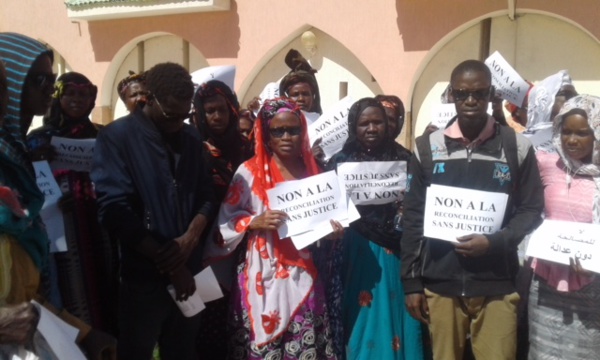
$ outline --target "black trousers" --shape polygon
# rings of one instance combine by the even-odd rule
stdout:
[[[151,360],[154,347],[158,342],[161,360],[196,360],[195,342],[200,324],[199,314],[189,318],[185,318],[166,289],[166,285],[162,282],[138,282],[128,281],[120,284],[119,323],[119,336],[117,348],[118,359],[129,360]]]

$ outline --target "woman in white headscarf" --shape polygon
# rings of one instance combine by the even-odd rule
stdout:
[[[533,260],[534,277],[530,288],[529,307],[530,345],[529,359],[597,359],[600,349],[600,277],[584,269],[578,258],[571,258],[571,266],[546,261],[538,259]],[[545,194],[545,219],[600,224],[600,97],[581,95],[568,100],[561,109],[554,121],[552,142],[556,149],[554,153],[538,151],[537,156]]]

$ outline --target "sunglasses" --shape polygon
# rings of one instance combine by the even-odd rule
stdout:
[[[154,96],[154,100],[158,106],[163,115],[167,120],[174,121],[184,120],[190,118],[193,114],[193,110],[192,110],[185,114],[167,114],[164,110],[162,106],[156,97],[157,96]]]
[[[475,90],[471,91],[462,89],[456,89],[452,88],[451,93],[455,101],[466,101],[470,97],[478,101],[490,99],[489,98],[491,91],[491,86],[490,88],[484,89]]]
[[[52,74],[42,73],[34,74],[36,73],[28,75],[28,80],[34,85],[39,88],[43,88],[47,86],[52,86],[56,83],[57,74]]]
[[[301,135],[302,131],[302,127],[280,127],[276,128],[270,128],[269,131],[270,135],[274,138],[281,138],[287,133],[291,136],[297,136]]]

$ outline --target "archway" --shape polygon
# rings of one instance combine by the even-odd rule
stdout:
[[[594,59],[600,58],[600,43],[589,32],[570,20],[554,14],[520,10],[514,20],[509,19],[505,12],[498,12],[481,17],[463,25],[438,42],[432,49],[415,78],[411,96],[411,100],[413,138],[421,134],[429,121],[432,105],[440,101],[440,95],[448,83],[452,69],[463,60],[480,58],[483,53],[492,53],[497,50],[524,78],[535,83],[562,69],[568,70],[579,93],[600,94],[600,68],[594,65]]]
[[[208,66],[208,62],[201,52],[187,41],[177,36],[166,33],[149,33],[129,41],[115,56],[105,76],[104,85],[100,99],[100,103],[104,113],[102,117],[104,123],[120,117],[126,115],[127,111],[117,92],[116,87],[119,81],[127,76],[130,70],[137,73],[147,70],[156,64],[168,61],[181,64],[189,70],[193,70]]]
[[[241,106],[245,106],[253,97],[259,95],[266,85],[271,82],[278,82],[290,70],[283,61],[289,49],[293,48],[301,52],[304,57],[308,59],[312,66],[317,70],[316,77],[319,84],[323,109],[334,104],[344,96],[349,95],[356,100],[365,97],[382,93],[381,88],[368,70],[355,55],[351,52],[341,43],[326,33],[316,28],[305,26],[293,32],[274,46],[273,51],[267,53],[255,67],[256,71],[249,74],[240,88],[240,94]],[[299,36],[308,29],[316,35],[317,41],[317,52],[312,56],[303,46]]]

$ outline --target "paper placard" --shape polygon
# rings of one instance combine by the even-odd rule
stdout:
[[[236,67],[233,65],[226,65],[224,66],[212,66],[203,68],[195,71],[190,74],[192,78],[192,82],[198,86],[202,85],[202,84],[212,80],[218,80],[224,83],[234,92],[234,83],[236,71]]]
[[[288,215],[288,220],[277,229],[280,238],[293,237],[309,231],[325,228],[331,230],[330,220],[343,220],[348,219],[348,207],[345,194],[340,189],[335,171],[330,171],[299,180],[287,181],[277,184],[274,188],[266,190],[271,209],[283,211]],[[315,237],[314,241],[320,239]]]
[[[167,289],[170,294],[185,317],[192,317],[206,308],[205,303],[221,298],[223,295],[217,280],[211,267],[208,267],[194,276],[196,286],[196,290],[186,301],[175,301],[176,293],[173,285],[169,285]]]
[[[54,314],[38,303],[34,301],[31,301],[39,311],[40,317],[37,329],[43,336],[58,359],[85,360],[86,358],[75,342],[79,333],[78,329],[65,322]]]
[[[600,236],[600,225],[596,224],[582,223],[552,220],[546,219],[531,236],[529,242],[526,252],[527,256],[534,257],[562,264],[569,265],[569,258],[578,258],[583,268],[589,270],[600,273]]]
[[[54,178],[53,174],[47,161],[32,162],[35,172],[37,185],[40,190],[45,196],[45,201],[40,213],[40,215],[45,225],[50,242],[50,253],[67,251],[67,245],[65,236],[64,223],[62,212],[58,206],[58,201],[63,195],[57,183]]]
[[[55,136],[51,138],[51,144],[54,148],[55,152],[54,158],[50,164],[52,170],[71,170],[85,172],[90,172],[92,163],[92,159],[95,145],[95,139],[72,139]]]
[[[553,127],[549,127],[538,130],[533,133],[524,132],[523,135],[529,139],[536,152],[540,150],[549,153],[555,153],[556,151],[553,142]]]
[[[274,82],[272,82],[267,84],[259,96],[261,100],[260,104],[263,105],[264,101],[270,99],[274,99],[280,97],[279,90],[279,84]]]
[[[490,192],[438,185],[431,185],[427,190],[424,220],[424,236],[426,237],[456,242],[458,237],[470,234],[491,234],[501,229],[508,199],[508,195],[503,193]]]
[[[496,90],[496,94],[515,105],[522,107],[524,99],[531,85],[528,84],[517,72],[502,56],[497,50],[485,60],[485,63],[491,71],[492,75],[492,84]]]
[[[350,96],[346,96],[333,106],[328,109],[321,117],[309,126],[308,131],[309,139],[311,146],[317,139],[321,138],[322,140],[320,145],[325,155],[325,160],[329,159],[335,154],[341,150],[348,136],[348,116],[349,110],[354,101]]]
[[[433,105],[431,116],[431,124],[441,129],[446,127],[449,121],[457,115],[455,103],[441,104],[442,103]],[[491,116],[493,112],[491,101],[488,105],[487,112]]]
[[[341,188],[345,190],[350,199],[357,205],[367,205],[384,204],[401,200],[402,194],[406,187],[407,173],[407,161],[383,161],[381,162],[348,162],[339,164],[337,168],[338,178]]]

